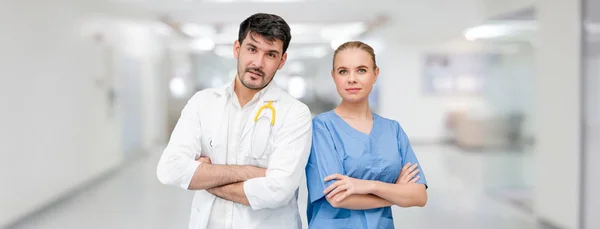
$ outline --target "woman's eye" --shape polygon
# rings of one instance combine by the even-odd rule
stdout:
[[[360,74],[361,73],[365,73],[366,71],[366,69],[359,69]]]
[[[344,74],[348,71],[344,70],[341,70],[340,69],[339,74]]]

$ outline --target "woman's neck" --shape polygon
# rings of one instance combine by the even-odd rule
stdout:
[[[370,120],[374,119],[369,106],[368,99],[367,101],[356,103],[349,103],[345,101],[342,101],[339,106],[335,108],[335,112],[342,117],[346,118],[355,119],[366,120]]]

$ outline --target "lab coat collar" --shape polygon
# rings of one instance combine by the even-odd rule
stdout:
[[[258,91],[259,95],[260,102],[269,101],[278,101],[282,91],[281,90],[272,80],[267,86],[260,91],[259,92]],[[233,86],[235,82],[235,79],[225,84],[219,88],[214,92],[219,96],[227,96],[233,95]]]

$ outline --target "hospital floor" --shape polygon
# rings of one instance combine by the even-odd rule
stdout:
[[[29,218],[11,229],[164,229],[187,228],[187,224],[192,193],[173,187],[164,186],[157,181],[155,174],[155,167],[160,153],[154,152],[137,160],[101,182],[44,211]],[[537,229],[535,220],[529,212],[510,203],[490,196],[484,191],[482,167],[486,165],[484,153],[464,152],[449,146],[435,146],[414,146],[415,151],[425,172],[430,187],[428,191],[429,197],[427,206],[423,208],[393,208],[396,229],[408,228],[445,229]],[[307,228],[304,214],[306,206],[306,190],[304,182],[301,187],[299,199],[300,209],[305,228]]]

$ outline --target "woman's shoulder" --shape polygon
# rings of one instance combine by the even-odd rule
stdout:
[[[389,126],[391,127],[398,128],[400,127],[400,123],[396,120],[390,118],[384,117],[378,114],[374,113],[373,114],[374,118],[377,118],[379,121],[381,125]]]
[[[313,119],[313,123],[324,123],[331,122],[334,117],[333,115],[335,115],[333,112],[333,110],[329,110],[331,111],[327,111],[314,116]]]

